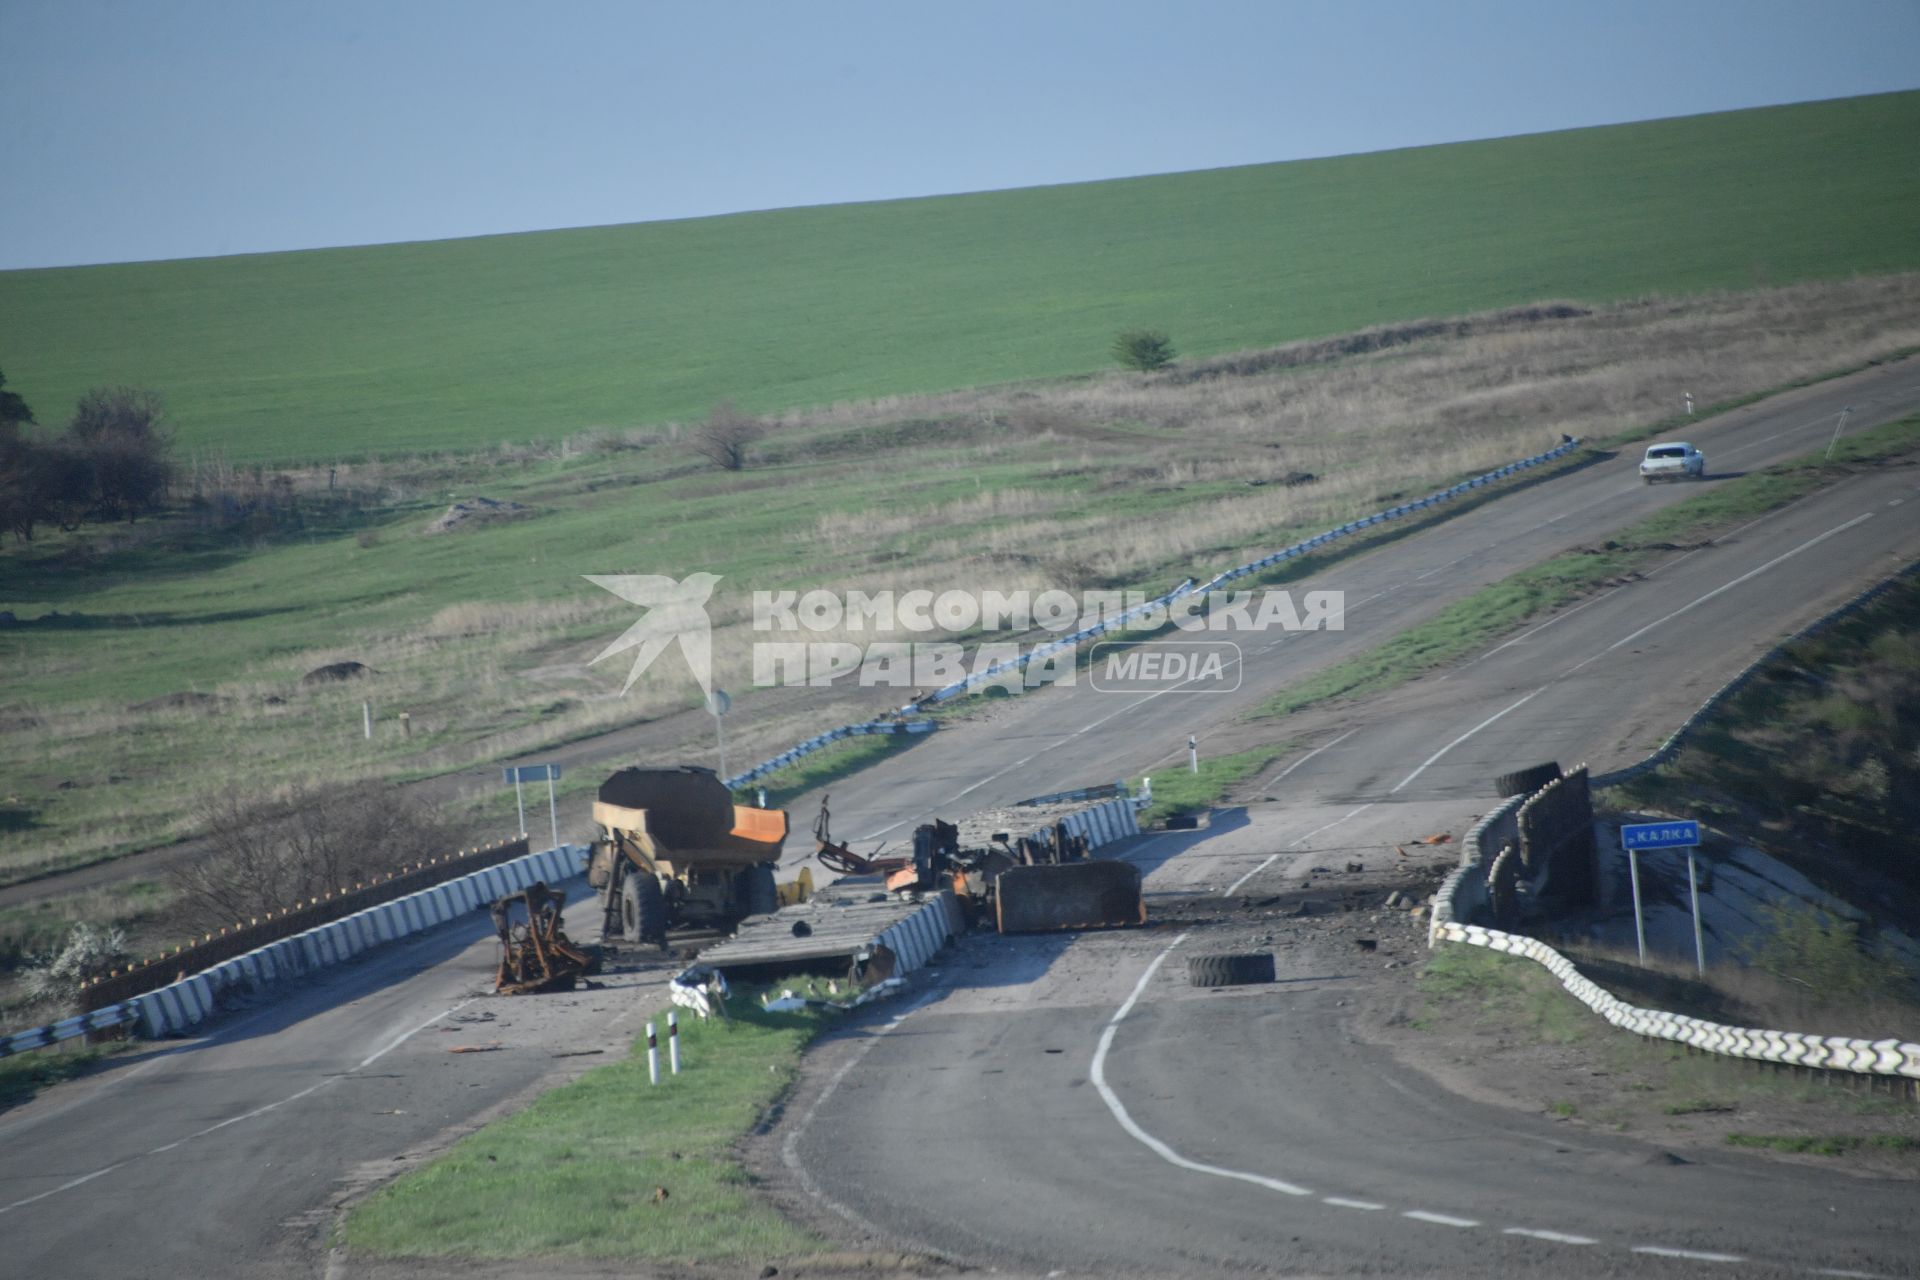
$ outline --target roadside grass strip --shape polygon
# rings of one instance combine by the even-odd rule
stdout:
[[[760,1262],[821,1252],[824,1242],[785,1219],[759,1194],[737,1155],[736,1146],[790,1085],[803,1050],[826,1016],[812,1010],[771,1014],[738,990],[729,1003],[730,1023],[687,1018],[680,1027],[682,1072],[670,1075],[662,1044],[659,1085],[649,1085],[644,1036],[626,1060],[596,1069],[461,1140],[445,1155],[378,1190],[346,1216],[339,1235],[349,1251],[388,1256],[465,1256],[477,1258],[572,1256],[718,1262]]]
[[[0,1113],[30,1101],[44,1087],[75,1078],[85,1073],[108,1054],[109,1049],[97,1047],[55,1052],[28,1053],[0,1059]]]
[[[1602,586],[1639,571],[1657,557],[1780,508],[1831,483],[1847,469],[1892,460],[1920,447],[1920,415],[1913,415],[1838,442],[1829,461],[1814,453],[1718,484],[1687,502],[1640,521],[1597,547],[1567,551],[1455,602],[1426,622],[1406,630],[1371,651],[1343,661],[1276,694],[1246,715],[1249,721],[1283,716],[1335,698],[1376,694],[1465,659],[1515,629]]]
[[[1197,773],[1190,770],[1185,760],[1152,775],[1153,803],[1138,816],[1143,828],[1154,821],[1173,816],[1204,811],[1220,800],[1233,786],[1255,775],[1291,747],[1289,743],[1254,748],[1201,761]]]

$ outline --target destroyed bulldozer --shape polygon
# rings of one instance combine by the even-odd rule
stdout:
[[[602,835],[591,845],[586,873],[603,906],[602,940],[666,945],[668,930],[686,927],[727,931],[746,917],[774,912],[780,902],[774,874],[788,829],[786,812],[733,804],[731,792],[712,770],[693,766],[670,768],[628,768],[617,771],[600,786],[592,816]]]
[[[511,995],[572,989],[583,977],[600,970],[601,958],[597,951],[574,944],[560,927],[566,894],[538,881],[521,892],[497,899],[489,910],[504,952],[496,975],[496,994]],[[514,907],[519,906],[525,921],[514,919]]]
[[[888,892],[912,894],[949,888],[971,916],[1004,934],[1145,924],[1146,915],[1141,872],[1132,863],[1090,858],[1087,842],[1060,822],[1024,837],[997,830],[984,847],[962,848],[960,827],[937,819],[916,829],[912,854],[883,858],[866,858],[831,840],[829,812],[824,798],[815,829],[817,855],[822,864],[843,874],[881,876]]]

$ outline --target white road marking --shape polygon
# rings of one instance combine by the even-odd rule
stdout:
[[[1123,1130],[1168,1163],[1176,1167],[1225,1179],[1248,1183],[1289,1196],[1309,1196],[1310,1190],[1282,1180],[1191,1160],[1147,1132],[1136,1123],[1105,1078],[1104,1064],[1119,1024],[1131,1011],[1154,976],[1168,957],[1190,934],[1183,932],[1155,957],[1143,973],[1130,994],[1103,1030],[1090,1066],[1089,1076],[1097,1091]]]
[[[1288,849],[1297,849],[1312,837],[1341,824],[1369,808],[1373,807],[1373,802],[1368,802],[1359,806],[1340,817],[1300,837],[1289,845]],[[1281,853],[1275,853],[1227,887],[1222,893],[1222,897],[1229,897],[1247,881],[1264,870],[1280,857]]]
[[[1682,563],[1709,548],[1722,545],[1760,524],[1786,513],[1810,499],[1811,494],[1778,507],[1747,523],[1715,537],[1705,544],[1659,564],[1632,581],[1620,584],[1563,611],[1485,652],[1452,667],[1437,678],[1436,683],[1448,680],[1462,671],[1517,645],[1589,607],[1603,602],[1615,595]]]
[[[1673,1248],[1660,1246],[1633,1246],[1631,1251],[1640,1254],[1681,1259],[1723,1263],[1737,1263],[1745,1260],[1743,1256],[1721,1253]]]
[[[1875,512],[1867,512],[1806,541],[1732,580],[1697,597],[1692,601],[1623,637],[1563,673],[1561,678],[1569,676],[1595,661],[1630,643],[1658,627],[1739,586],[1791,558],[1874,517]]]
[[[1381,1211],[1386,1207],[1379,1203],[1330,1196],[1322,1198],[1322,1202],[1332,1206],[1365,1211]]]
[[[306,1097],[336,1081],[366,1068],[420,1032],[471,1002],[471,998],[459,1002],[399,1036],[346,1072],[328,1076],[319,1082],[286,1097],[205,1127],[172,1142],[77,1177],[40,1193],[0,1206],[1,1215],[85,1184],[145,1157],[160,1154],[243,1121],[254,1118]]]
[[[1136,1123],[1105,1078],[1104,1064],[1119,1025],[1132,1011],[1154,976],[1172,953],[1191,933],[1183,930],[1151,961],[1130,993],[1103,1030],[1090,1066],[1089,1078],[1122,1129],[1167,1162],[1177,1167],[1226,1179],[1250,1183],[1290,1196],[1307,1196],[1313,1194],[1310,1190],[1279,1179],[1191,1160],[1147,1132]],[[1370,808],[1368,803],[1300,838],[1299,843]]]
[[[1470,1228],[1480,1226],[1479,1221],[1419,1210],[1403,1211],[1401,1216],[1419,1221],[1458,1228]]]
[[[1573,1245],[1592,1245],[1599,1242],[1594,1238],[1547,1230],[1513,1227],[1504,1229],[1503,1234],[1531,1237],[1557,1243]]]
[[[1356,728],[1344,733],[1315,749],[1291,764],[1274,778],[1276,783],[1313,758],[1357,733],[1360,729]],[[1230,896],[1248,880],[1263,871],[1282,855],[1275,852],[1223,890],[1222,897]],[[1367,804],[1360,807],[1293,842],[1290,848],[1296,848],[1315,835],[1354,816],[1371,805]]]
[[[1428,768],[1453,749],[1544,691],[1549,686],[1541,686],[1465,732],[1433,754],[1391,790],[1388,794],[1396,794],[1414,781]]]
[[[782,1161],[795,1175],[804,1190],[815,1199],[860,1228],[878,1235],[878,1229],[852,1210],[825,1195],[806,1169],[798,1154],[798,1145],[819,1111],[854,1068],[863,1062],[874,1043],[901,1024],[906,1018],[945,994],[944,989],[936,987],[896,1014],[862,1042],[860,1046],[834,1074],[820,1093],[784,1137],[781,1146]]]
[[[1453,749],[1485,728],[1562,680],[1655,629],[1730,590],[1747,582],[1789,559],[1873,517],[1875,512],[1867,512],[1810,539],[1736,578],[1698,596],[1694,600],[1639,628],[1557,675],[1549,683],[1534,690],[1452,741],[1431,756],[1388,793],[1396,794],[1415,780],[1429,767]]]

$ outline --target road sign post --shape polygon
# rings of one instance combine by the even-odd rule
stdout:
[[[715,720],[718,742],[719,764],[719,776],[724,780],[727,776],[723,721],[731,705],[730,696],[722,689],[715,688],[709,694],[706,700],[706,707]]]
[[[1700,843],[1700,824],[1693,820],[1674,820],[1665,822],[1622,825],[1620,829],[1621,846],[1628,853],[1640,964],[1645,965],[1645,941],[1644,918],[1636,854],[1639,850],[1685,848],[1687,852],[1689,894],[1698,972],[1705,973],[1704,942],[1698,895],[1694,850]]]
[[[552,831],[553,847],[560,847],[557,825],[557,795],[555,785],[561,774],[561,766],[554,764],[508,767],[504,769],[505,780],[515,786],[520,834],[526,835],[526,828],[522,784],[527,781],[546,781],[549,789],[550,822]]]

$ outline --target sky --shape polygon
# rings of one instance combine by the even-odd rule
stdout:
[[[233,254],[684,218],[751,210],[1019,187],[1327,156],[1920,87],[1920,0],[1024,0],[786,0],[547,0],[0,0],[0,269]]]

